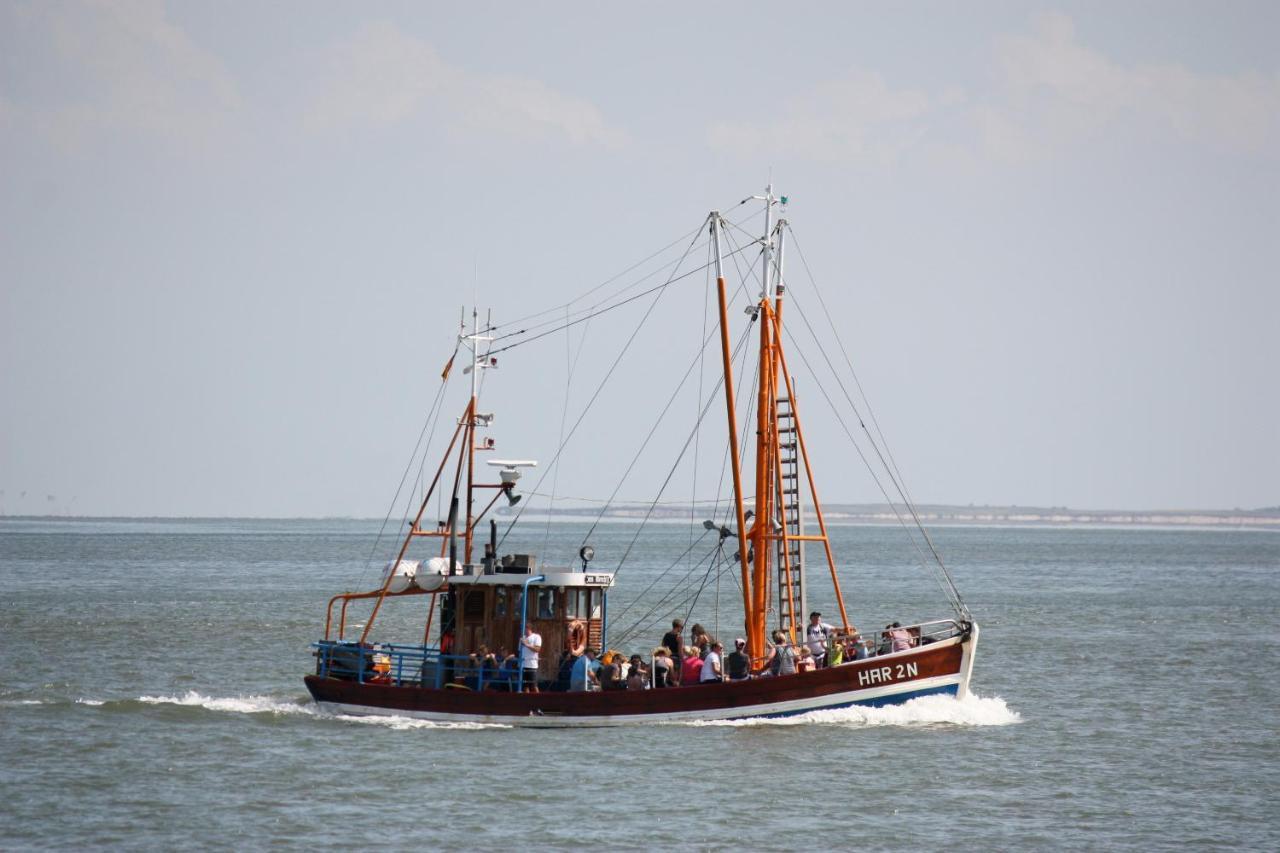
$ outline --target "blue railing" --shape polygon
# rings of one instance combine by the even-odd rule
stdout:
[[[360,683],[443,688],[447,685],[456,685],[474,690],[519,688],[521,677],[518,665],[513,669],[504,670],[491,664],[487,666],[470,655],[442,655],[437,647],[408,644],[360,644],[354,641],[322,641],[312,644],[317,660],[317,673],[320,677],[354,681]]]

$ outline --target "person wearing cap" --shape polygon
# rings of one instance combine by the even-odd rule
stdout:
[[[721,643],[713,641],[703,662],[699,682],[704,683],[719,682],[723,680],[723,674],[721,662],[721,656],[723,652],[723,647]]]
[[[747,680],[750,676],[750,660],[745,651],[746,641],[742,637],[734,640],[735,650],[726,656],[725,665],[727,677],[731,681]]]
[[[815,666],[820,667],[825,665],[828,638],[834,629],[832,625],[822,622],[820,612],[815,611],[810,614],[809,624],[806,628],[806,642],[813,659]]]

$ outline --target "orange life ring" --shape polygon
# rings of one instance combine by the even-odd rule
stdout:
[[[575,656],[581,655],[585,650],[587,639],[587,626],[580,619],[575,619],[569,623],[566,641],[566,645],[570,652]]]

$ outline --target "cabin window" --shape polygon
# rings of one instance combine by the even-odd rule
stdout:
[[[506,617],[508,612],[508,590],[504,587],[498,587],[493,591],[495,592],[494,601],[494,618],[500,618]]]
[[[565,614],[566,618],[580,618],[585,616],[585,612],[584,591],[577,588],[569,588],[565,590]]]
[[[463,594],[464,606],[464,618],[470,622],[483,619],[485,607],[484,594],[483,589],[472,589],[467,591]]]
[[[542,619],[547,619],[554,618],[556,607],[556,594],[557,590],[553,588],[543,588],[537,590],[536,601],[536,608],[537,618]]]

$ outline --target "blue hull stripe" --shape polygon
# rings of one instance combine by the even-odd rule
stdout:
[[[880,707],[902,704],[912,699],[929,695],[956,695],[958,691],[958,685],[946,685],[944,686],[878,697],[870,699],[847,702],[802,710],[790,711],[758,715],[753,715],[749,718],[778,718],[802,715],[816,711],[832,710],[857,706]]]

